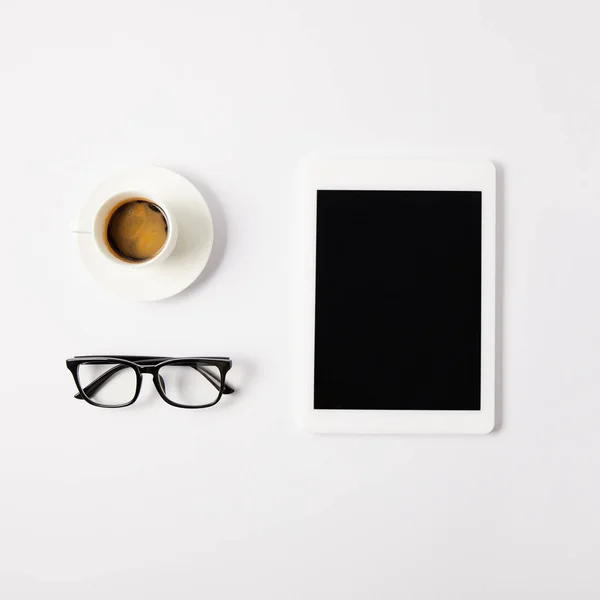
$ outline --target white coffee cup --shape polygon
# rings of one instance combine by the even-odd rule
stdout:
[[[176,245],[178,231],[175,219],[165,203],[142,192],[133,190],[118,193],[108,198],[99,206],[94,217],[90,231],[76,223],[71,225],[72,233],[92,235],[97,249],[105,258],[114,264],[129,268],[140,268],[155,264],[164,260],[171,254]],[[110,248],[107,237],[107,229],[109,218],[118,206],[124,204],[128,200],[143,200],[156,205],[165,217],[167,228],[167,237],[161,249],[151,258],[141,261],[132,261],[120,257]]]

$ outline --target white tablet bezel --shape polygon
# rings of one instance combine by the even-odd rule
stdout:
[[[496,175],[493,163],[485,161],[467,162],[383,160],[329,159],[308,161],[301,170],[298,210],[296,215],[298,263],[294,298],[296,302],[295,318],[296,330],[296,388],[298,395],[297,407],[301,420],[310,431],[326,433],[434,433],[463,434],[488,433],[493,430],[495,421],[495,306],[496,252]],[[314,381],[314,347],[317,190],[403,190],[482,191],[482,274],[481,411],[353,410],[340,410],[314,409],[313,391]]]

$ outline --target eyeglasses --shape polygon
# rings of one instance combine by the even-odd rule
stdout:
[[[73,375],[78,391],[74,398],[83,399],[96,407],[119,408],[129,406],[135,402],[140,393],[143,373],[152,374],[155,387],[164,401],[173,406],[183,408],[205,408],[215,405],[223,395],[233,393],[234,389],[225,383],[226,374],[231,368],[232,362],[229,358],[203,357],[177,358],[142,356],[120,356],[79,356],[66,360],[66,366]]]

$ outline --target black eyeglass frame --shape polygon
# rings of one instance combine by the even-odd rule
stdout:
[[[222,396],[233,393],[234,389],[225,382],[226,375],[233,365],[231,359],[224,357],[192,357],[178,358],[151,356],[108,355],[92,355],[88,356],[78,356],[66,360],[66,365],[74,379],[78,392],[74,397],[79,399],[83,399],[91,405],[102,408],[122,408],[132,405],[137,399],[141,390],[143,374],[147,373],[152,375],[155,388],[164,401],[174,407],[191,409],[206,408],[213,406],[218,403]],[[199,405],[187,405],[176,403],[168,398],[163,388],[164,384],[159,373],[160,368],[167,366],[188,366],[197,369],[218,392],[217,398],[210,403]],[[108,405],[95,402],[91,396],[120,369],[110,369],[83,388],[78,377],[79,367],[83,364],[100,364],[121,365],[132,368],[136,375],[136,389],[132,400],[122,404]],[[212,373],[202,367],[213,367],[219,370],[220,380]]]

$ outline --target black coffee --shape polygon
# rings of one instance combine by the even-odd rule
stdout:
[[[165,244],[168,234],[168,227],[166,218],[162,210],[155,204],[143,198],[131,198],[118,205],[109,216],[107,220],[106,236],[108,245],[113,253],[119,258],[132,262],[142,262],[150,259],[157,255]]]

